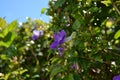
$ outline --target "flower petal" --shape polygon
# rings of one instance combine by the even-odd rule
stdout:
[[[60,44],[64,43],[66,35],[66,33],[63,29],[61,32],[58,32],[54,34],[54,41],[50,46],[51,49],[53,49],[57,48]]]
[[[66,37],[66,33],[63,29],[60,33],[61,35]]]
[[[40,31],[36,30],[34,30],[33,33],[33,35],[39,36],[40,35]]]
[[[32,38],[32,40],[35,40],[39,38],[39,36],[33,35]]]
[[[38,39],[40,35],[40,31],[36,30],[33,31],[32,39],[34,40]]]
[[[69,27],[71,25],[68,23],[67,22],[66,27]]]
[[[74,69],[78,68],[77,67],[75,63],[73,64],[72,64],[71,68]]]
[[[64,43],[66,35],[66,33],[63,29],[60,33],[59,40],[59,44],[60,44]]]
[[[57,48],[59,44],[56,42],[52,42],[52,44],[50,46],[51,49],[56,49]]]
[[[54,36],[54,41],[59,42],[59,33],[55,33]]]
[[[113,79],[114,80],[120,80],[120,75],[116,75],[118,76],[114,76]]]

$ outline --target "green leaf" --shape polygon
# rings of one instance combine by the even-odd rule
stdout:
[[[0,37],[3,38],[4,38],[4,36],[3,31],[6,26],[6,21],[4,19],[0,18]]]
[[[92,7],[87,11],[94,12],[96,12],[100,9],[97,7]]]
[[[3,33],[4,33],[4,37],[5,36],[11,31],[11,32],[15,30],[16,29],[18,25],[17,20],[16,20],[12,22],[6,27],[6,28]]]
[[[59,7],[63,6],[61,5],[67,0],[59,0],[55,3],[54,8],[57,9]]]
[[[63,72],[65,70],[61,67],[58,67],[54,68],[51,72],[50,76],[50,80],[53,80],[54,76],[61,72]]]
[[[17,70],[13,71],[12,74],[21,75],[29,70],[25,69],[24,69],[19,71]]]
[[[0,46],[8,47],[8,45],[2,41],[0,41]]]
[[[80,66],[86,71],[87,70],[88,70],[90,66],[88,65],[90,65],[89,61],[82,58],[81,57],[78,61]]]
[[[69,42],[70,41],[76,37],[76,32],[72,32],[71,36],[70,36],[65,39],[65,42]]]
[[[103,59],[101,58],[101,54],[99,54],[95,53],[97,54],[92,54],[91,58],[95,60],[96,61],[103,63]]]
[[[46,8],[42,8],[41,13],[42,14],[44,14],[46,10]]]
[[[76,32],[72,32],[71,37],[73,40],[76,36]]]
[[[83,14],[82,16],[79,12],[79,14],[71,14],[76,20],[74,22],[72,26],[73,29],[76,30],[80,29],[80,27],[85,26],[86,22],[85,18],[83,16]]]
[[[2,42],[1,40],[0,42],[0,46],[9,47],[12,43],[14,40],[16,36],[16,34],[11,32],[9,32],[5,37]]]
[[[8,80],[10,75],[11,75],[11,73],[7,73],[5,76],[5,79],[3,80]]]
[[[4,19],[0,18],[0,28],[4,29],[6,26],[6,21]]]
[[[120,37],[120,30],[119,30],[115,33],[114,38],[117,39]]]
[[[74,80],[73,74],[70,73],[69,75],[64,78],[64,80]]]
[[[111,4],[111,0],[104,0],[106,1],[101,1],[101,3],[106,4],[104,5],[109,6]]]
[[[76,30],[77,29],[81,26],[81,24],[79,20],[77,19],[73,24],[72,28]]]
[[[3,38],[4,38],[4,36],[1,32],[0,34],[0,37]]]
[[[0,58],[3,60],[7,60],[8,58],[5,54],[1,54],[3,55],[0,55]]]
[[[41,76],[37,74],[33,76],[31,77],[33,78],[37,78]]]
[[[20,73],[21,75],[29,70],[25,69],[23,70],[21,70]]]
[[[60,59],[58,57],[54,57],[52,58],[51,59],[51,63],[54,63],[58,61]]]

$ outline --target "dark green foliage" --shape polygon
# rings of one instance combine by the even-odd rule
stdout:
[[[120,1],[116,1],[104,0],[105,1],[97,0],[65,0],[58,4],[61,0],[56,0],[58,1],[53,0],[49,2],[50,7],[48,10],[47,14],[53,17],[52,18],[51,22],[52,24],[52,30],[55,31],[63,29],[66,30],[68,36],[75,32],[76,34],[75,38],[73,39],[69,42],[65,43],[66,49],[62,58],[64,58],[64,63],[66,60],[66,64],[64,64],[65,67],[69,67],[68,70],[66,70],[63,72],[55,75],[57,75],[61,74],[61,79],[68,77],[70,69],[70,65],[73,63],[76,63],[77,68],[76,70],[72,70],[72,75],[71,73],[73,79],[80,80],[110,80],[114,77],[113,76],[120,73],[119,70],[119,60],[118,58],[120,57],[119,42],[119,30],[120,28],[118,28],[119,24],[118,25],[119,20],[118,20],[120,15],[119,6]],[[59,64],[60,66],[61,57],[57,62],[51,65]],[[71,25],[68,27],[65,25],[69,23]],[[78,76],[78,78],[76,79],[75,76]],[[57,6],[57,7],[54,6],[58,5]]]
[[[116,75],[120,74],[120,17],[119,19],[120,13],[120,1],[106,0],[100,1],[102,0],[52,0],[50,1],[49,2],[49,7],[48,9],[44,8],[42,9],[41,13],[45,13],[45,10],[47,15],[51,16],[52,18],[49,24],[41,21],[42,20],[34,20],[34,21],[29,18],[27,21],[22,23],[22,25],[19,25],[16,20],[9,24],[4,20],[5,19],[0,18],[0,80],[112,80],[112,78]],[[63,56],[59,56],[58,49],[54,50],[50,49],[50,44],[54,41],[53,37],[54,33],[59,31],[61,30],[65,30],[67,34],[67,38],[65,39],[66,41],[61,45],[64,49]],[[41,35],[38,39],[34,41],[32,40],[33,30],[36,30],[34,29],[43,31],[43,35]]]

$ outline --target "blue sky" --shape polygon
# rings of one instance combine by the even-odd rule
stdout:
[[[5,20],[7,20],[7,22],[10,22],[16,19],[20,22],[22,22],[26,21],[26,17],[30,17],[32,19],[36,19],[34,18],[38,19],[41,19],[46,22],[50,21],[49,20],[49,17],[43,14],[41,14],[41,9],[45,7],[46,8],[48,8],[48,1],[50,0],[1,0],[0,3],[0,17],[5,17]]]

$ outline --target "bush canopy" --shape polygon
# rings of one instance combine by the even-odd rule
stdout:
[[[10,23],[7,23],[4,18],[0,18],[0,80],[119,80],[120,78],[120,21],[120,1],[118,0],[61,0],[49,0],[49,8],[43,8],[41,12],[42,13],[47,15],[51,17],[50,23],[46,23],[40,20],[33,20],[28,18],[26,22],[22,22],[20,25],[16,20]]]

